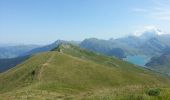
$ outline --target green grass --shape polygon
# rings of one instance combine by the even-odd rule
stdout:
[[[90,95],[84,97],[83,100],[169,100],[170,98],[170,89],[168,88],[161,88],[160,90],[160,94],[156,96],[152,96],[148,95],[147,91],[151,88],[149,88],[138,86],[127,86],[127,87],[112,89],[108,89],[101,91],[96,94]]]
[[[160,98],[169,98],[169,93],[170,91],[168,87],[170,81],[167,77],[142,68],[136,66],[118,59],[98,54],[81,49],[75,46],[66,44],[62,44],[56,49],[52,51],[35,55],[31,57],[27,60],[21,64],[13,68],[6,72],[0,74],[0,100],[13,99],[11,100],[26,99],[35,100],[39,99],[43,100],[68,99],[100,100],[125,100],[123,99],[132,100],[137,100],[141,98],[154,100],[153,98],[159,99]],[[147,90],[151,88],[161,88],[160,95],[154,97],[147,95]]]

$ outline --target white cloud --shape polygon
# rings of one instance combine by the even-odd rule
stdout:
[[[170,21],[170,5],[169,7],[170,3],[170,0],[164,1],[166,0],[151,0],[153,4],[154,5],[150,7],[146,9],[147,8],[134,8],[133,11],[140,13],[142,13],[146,16],[150,18],[152,18],[158,20]]]
[[[153,25],[148,25],[146,26],[145,26],[141,28],[136,31],[135,31],[133,35],[137,36],[141,36],[143,33],[148,32],[153,32],[158,35],[168,34],[168,33],[161,31],[157,26]]]
[[[135,31],[133,35],[138,36],[140,36],[145,32],[149,30],[155,30],[156,28],[157,27],[153,25],[149,25],[147,26],[141,27]]]
[[[160,8],[158,9],[159,8],[155,9],[155,11],[150,14],[151,17],[156,19],[163,20],[170,20],[170,10],[167,10],[167,8]],[[170,8],[169,7],[169,9],[170,9]]]
[[[147,30],[154,30],[158,28],[154,25],[147,25],[149,26],[144,26],[144,29]]]

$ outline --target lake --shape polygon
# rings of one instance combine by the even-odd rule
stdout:
[[[124,59],[124,60],[137,65],[142,66],[144,67],[146,63],[150,60],[150,57],[143,55],[137,55],[131,56],[132,55],[128,56]]]

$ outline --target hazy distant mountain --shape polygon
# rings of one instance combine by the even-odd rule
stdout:
[[[17,57],[24,53],[29,51],[39,46],[35,45],[24,45],[10,46],[6,46],[2,45],[4,46],[1,45],[0,50],[0,58],[12,58]]]
[[[117,58],[122,58],[126,57],[124,52],[121,48],[115,47],[114,43],[111,42],[107,40],[102,40],[94,38],[89,38],[91,39],[86,39],[80,43],[80,47],[93,51],[107,55],[114,56],[119,57]]]
[[[103,40],[92,38],[84,40],[80,45],[81,47],[92,50],[92,51],[96,51],[102,53],[111,55],[108,52],[111,50],[115,51],[114,50],[114,48],[119,48],[124,54],[129,55],[137,55],[139,54],[152,56],[161,54],[164,49],[168,46],[169,46],[170,39],[170,35],[158,35],[157,31],[153,31],[155,30],[151,31],[147,31],[142,34],[143,35],[137,36],[129,36],[117,39]],[[113,55],[115,55],[114,52]],[[121,54],[120,58],[122,56]]]
[[[8,70],[13,67],[14,67],[24,61],[30,57],[28,56],[24,56],[22,57],[10,58],[6,59],[8,58],[4,59],[0,59],[0,73]]]
[[[169,41],[167,38],[165,42],[165,35],[159,35],[158,31],[154,30],[147,30],[149,31],[145,31],[142,35],[138,36],[130,36],[125,38],[117,39],[114,41],[112,42],[115,42],[120,45],[117,46],[121,46],[120,47],[127,50],[132,53],[134,53],[130,51],[132,50],[137,52],[133,52],[136,53],[140,53],[144,55],[155,56],[153,55],[158,55],[162,53],[162,49],[163,50],[168,46],[170,46],[166,44],[169,42],[170,42],[170,34],[169,37]],[[128,48],[132,49],[130,50],[126,49]]]
[[[149,59],[150,58],[154,56],[158,56],[164,53],[164,49],[170,46],[170,35],[164,33],[158,29],[150,29],[152,30],[148,30],[144,31],[138,35],[131,35],[129,36],[116,39],[105,40],[99,39],[94,38],[86,39],[80,43],[80,46],[89,50],[112,56],[115,56],[119,58],[123,58],[127,57],[128,58],[133,58],[128,56],[143,56],[138,58],[144,58],[144,61],[138,61],[141,62],[147,62],[145,58]],[[128,61],[131,61],[127,59],[125,59]],[[134,63],[134,61],[131,62]],[[144,63],[143,65],[145,65]]]
[[[29,51],[20,54],[20,56],[30,55],[42,52],[50,51],[52,49],[58,46],[58,44],[63,43],[68,43],[76,44],[83,48],[100,53],[111,56],[114,56],[122,59],[123,58],[131,58],[134,56],[143,56],[138,58],[144,58],[144,61],[139,61],[142,62],[147,62],[145,58],[149,59],[150,58],[156,56],[158,56],[164,53],[164,49],[168,47],[170,47],[170,35],[166,34],[165,34],[161,31],[157,29],[151,29],[153,30],[148,30],[144,31],[138,35],[131,35],[129,36],[116,39],[105,40],[93,38],[85,39],[84,41],[80,42],[70,41],[58,40],[55,42],[51,44],[33,49]],[[131,61],[127,59],[125,59],[128,61]],[[132,63],[134,63],[133,60]],[[3,54],[5,54],[4,52]],[[129,57],[130,56],[132,57]]]

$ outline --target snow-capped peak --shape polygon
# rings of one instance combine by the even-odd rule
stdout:
[[[168,34],[164,32],[157,28],[158,27],[152,26],[145,26],[147,27],[143,27],[145,28],[141,30],[135,32],[134,35],[139,37],[142,36],[155,36],[159,35]]]

